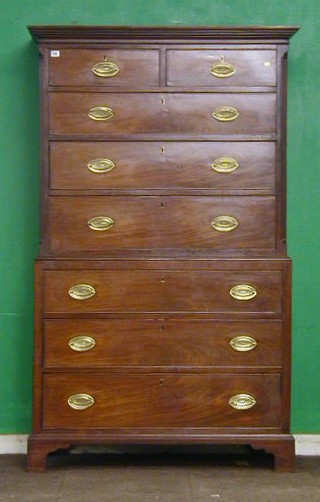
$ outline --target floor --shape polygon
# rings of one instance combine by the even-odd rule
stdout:
[[[126,452],[119,454],[85,454],[78,451],[75,455],[57,454],[49,457],[47,472],[42,474],[26,473],[26,459],[25,455],[0,455],[0,501],[38,502],[125,502],[289,502],[320,502],[320,458],[297,457],[296,473],[274,473],[272,457],[264,454],[250,452],[225,454],[208,452],[200,454],[178,453],[174,451],[151,452],[138,455]]]

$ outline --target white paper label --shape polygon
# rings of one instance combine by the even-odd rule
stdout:
[[[51,54],[50,52],[51,57],[60,57],[60,51],[58,50],[51,50]]]

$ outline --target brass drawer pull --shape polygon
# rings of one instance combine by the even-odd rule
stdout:
[[[239,394],[232,396],[229,400],[229,405],[233,408],[237,410],[247,410],[251,408],[256,405],[256,401],[254,397],[248,394],[242,393],[243,394]]]
[[[236,120],[239,116],[239,112],[236,108],[227,106],[223,106],[215,109],[212,113],[213,118],[221,122],[230,121]]]
[[[84,410],[92,406],[95,402],[94,398],[91,395],[83,393],[80,393],[72,395],[68,398],[68,405],[72,408],[76,410]]]
[[[230,345],[235,351],[240,352],[246,352],[254,350],[257,345],[257,341],[253,338],[247,335],[239,335],[230,340]]]
[[[73,350],[77,352],[85,352],[91,350],[95,347],[96,343],[95,339],[93,337],[86,335],[78,335],[78,336],[71,338],[68,343],[69,347]]]
[[[221,232],[229,232],[234,230],[238,226],[238,222],[234,217],[225,215],[222,215],[215,218],[211,221],[211,227],[215,230]]]
[[[226,78],[231,76],[235,74],[236,70],[234,66],[230,63],[225,62],[224,60],[224,56],[222,54],[219,62],[215,63],[211,66],[209,70],[211,74],[212,75],[218,78]]]
[[[93,159],[88,162],[87,167],[92,173],[100,174],[105,173],[107,173],[113,170],[115,166],[114,162],[112,160],[105,158],[96,158],[98,159]]]
[[[90,229],[97,231],[104,231],[108,230],[113,226],[114,222],[115,221],[111,218],[106,216],[98,216],[90,219],[87,223]]]
[[[94,287],[90,285],[86,284],[78,284],[70,287],[68,291],[69,296],[77,300],[85,300],[89,299],[95,295],[96,291]]]
[[[231,297],[237,300],[242,301],[247,301],[253,299],[257,294],[257,292],[255,288],[247,284],[240,284],[242,285],[237,285],[231,288],[229,294],[230,292]]]
[[[105,78],[112,77],[118,74],[120,70],[116,63],[107,60],[106,56],[104,56],[104,60],[95,64],[92,68],[92,71],[96,76]]]
[[[110,108],[106,106],[98,106],[90,109],[87,115],[91,119],[97,121],[105,121],[113,117],[114,117],[114,111]]]
[[[230,173],[236,170],[239,166],[238,162],[234,159],[230,157],[222,157],[216,159],[212,162],[211,166],[213,170],[219,173]]]

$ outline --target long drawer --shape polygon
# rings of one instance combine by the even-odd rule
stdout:
[[[282,309],[282,273],[278,271],[224,271],[192,270],[188,271],[156,270],[48,270],[44,272],[44,312],[48,315],[56,313],[104,313],[175,312],[234,313],[261,313],[265,316],[279,316]]]
[[[73,251],[142,248],[153,248],[236,249],[242,248],[271,249],[275,247],[276,236],[275,221],[275,197],[262,197],[246,196],[240,197],[188,196],[184,197],[174,196],[170,197],[162,196],[131,197],[117,196],[105,197],[101,196],[91,197],[49,197],[48,225],[50,248],[57,254]]]
[[[50,133],[55,134],[104,134],[108,135],[117,134],[161,133],[186,134],[247,134],[272,133],[276,132],[276,93],[223,94],[166,93],[77,93],[52,92],[49,97]]]
[[[275,143],[271,142],[154,142],[54,142],[50,143],[50,189],[147,189],[166,188],[170,189],[181,188],[239,189],[275,190],[275,166],[276,162]]]
[[[51,85],[94,86],[157,86],[159,83],[159,50],[123,49],[72,49],[64,48],[59,51],[59,57],[50,57],[49,62],[49,82]]]
[[[281,377],[277,375],[234,375],[146,374],[122,375],[88,374],[48,374],[44,375],[43,396],[43,429],[78,429],[136,427],[214,427],[218,426],[233,427],[279,427],[281,407]],[[230,402],[239,408],[232,407]]]
[[[282,322],[275,320],[218,321],[212,320],[190,320],[92,319],[47,319],[44,323],[44,368],[75,368],[154,367],[158,366],[167,367],[253,367],[257,368],[281,366],[282,362],[281,348]]]

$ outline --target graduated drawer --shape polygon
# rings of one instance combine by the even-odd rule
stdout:
[[[208,49],[202,50],[193,50],[175,49],[167,51],[167,85],[172,86],[192,86],[199,87],[203,86],[207,87],[222,86],[276,86],[276,50],[228,50],[220,49],[212,50]]]
[[[157,86],[159,83],[159,50],[115,49],[70,49],[64,48],[59,50],[59,57],[52,57],[52,51],[49,51],[49,81],[50,85],[68,86]]]
[[[201,249],[252,248],[271,249],[275,247],[275,197],[234,196],[230,197],[200,196],[139,196],[119,196],[69,197],[50,197],[48,204],[49,216],[49,234],[50,250],[60,254],[72,251],[144,248],[188,248]],[[223,223],[226,219],[216,221],[216,217],[231,216],[229,231],[225,231]],[[92,220],[99,217],[106,217],[110,220]],[[96,229],[91,228],[100,221],[101,225]]]
[[[244,134],[274,133],[276,129],[276,93],[268,93],[237,94],[219,93],[212,94],[176,93],[75,93],[53,92],[49,97],[50,133],[55,134],[143,134],[162,133],[191,134],[231,134],[235,133]],[[212,114],[222,107],[233,108],[232,119],[227,121],[213,118]],[[99,119],[89,118],[88,114],[98,115]],[[108,118],[101,120],[101,115]]]
[[[269,320],[240,321],[190,320],[122,320],[106,319],[102,320],[86,319],[79,320],[73,319],[46,319],[44,323],[44,367],[92,368],[157,367],[254,367],[259,368],[276,366],[280,367],[282,363],[281,350],[281,342],[282,326],[281,321]]]
[[[275,190],[275,165],[276,161],[275,142],[171,142],[50,142],[50,189],[157,189],[166,188],[170,189],[181,188],[238,189]]]
[[[279,427],[281,407],[281,379],[279,375],[265,375],[161,374],[68,374],[46,374],[43,378],[43,429],[77,429],[139,427],[220,427]],[[239,394],[249,396],[241,401],[253,406],[248,409],[234,409],[228,401]],[[91,403],[86,409],[74,409],[68,404],[68,400],[75,406],[82,407]]]
[[[239,313],[262,313],[266,315],[280,315],[282,306],[282,273],[278,271],[261,271],[253,272],[193,270],[188,271],[154,270],[57,270],[44,272],[44,310],[45,314],[68,313],[104,313],[121,312],[125,313],[154,312],[183,312],[226,313],[230,312]],[[246,292],[251,291],[253,295],[245,293],[245,298],[235,298],[231,294],[231,289],[244,283]],[[77,286],[85,284],[85,288]]]

